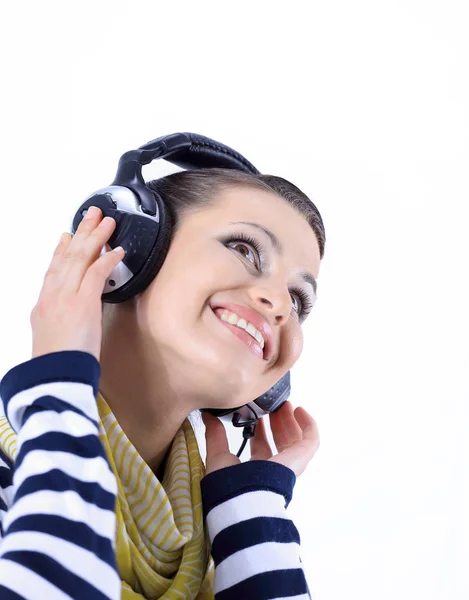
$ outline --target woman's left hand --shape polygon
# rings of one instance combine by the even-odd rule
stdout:
[[[269,414],[271,428],[275,444],[279,454],[273,455],[266,434],[264,420],[266,416],[260,418],[255,430],[255,434],[250,440],[251,460],[268,460],[279,463],[293,470],[297,477],[302,474],[319,447],[320,442],[317,425],[315,421],[304,408],[300,407],[293,409],[291,402],[287,400],[276,413]],[[203,411],[202,416],[206,429],[205,433],[207,453],[206,464],[206,474],[225,467],[241,464],[241,460],[229,451],[229,446],[224,425],[218,418]]]

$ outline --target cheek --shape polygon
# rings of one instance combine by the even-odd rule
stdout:
[[[153,337],[177,340],[185,336],[187,332],[191,332],[195,323],[205,308],[207,300],[218,288],[222,279],[221,265],[212,260],[210,255],[203,252],[204,248],[188,245],[183,248],[179,248],[175,245],[171,248],[159,272],[143,294],[142,311],[153,332]]]
[[[284,348],[286,349],[284,360],[290,369],[296,362],[300,356],[303,348],[303,342],[304,340],[302,328],[298,323],[293,323],[285,332]]]
[[[223,255],[218,247],[186,242],[184,246],[175,245],[171,248],[157,276],[161,281],[161,286],[171,290],[173,294],[175,290],[182,294],[188,294],[192,298],[198,298],[202,294],[216,286],[224,271]]]
[[[292,337],[292,356],[295,363],[300,357],[301,353],[303,350],[303,331],[300,325],[296,323],[294,333]]]
[[[182,249],[179,252],[177,247],[172,247],[158,273],[153,281],[150,285],[149,294],[152,298],[152,302],[159,305],[166,312],[173,310],[173,314],[176,309],[188,304],[193,295],[197,293],[198,286],[197,284],[202,275],[200,267],[201,261],[203,265],[203,256],[199,259],[196,252],[190,254]]]

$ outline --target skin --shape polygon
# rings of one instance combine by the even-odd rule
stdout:
[[[153,471],[157,471],[177,432],[189,413],[200,408],[234,408],[250,401],[266,391],[292,367],[300,355],[303,345],[302,327],[296,312],[291,287],[300,287],[313,299],[313,287],[301,279],[300,272],[308,271],[318,278],[320,263],[320,253],[316,236],[307,221],[283,199],[270,192],[239,187],[227,189],[220,193],[215,204],[184,216],[161,270],[146,290],[126,303],[106,305],[103,326],[100,390],[130,440]],[[209,306],[216,301],[237,303],[248,307],[259,313],[272,326],[275,342],[275,356],[268,362],[257,356],[219,321]],[[279,451],[301,441],[303,429],[311,437],[312,419],[304,409],[296,409],[297,422],[289,401],[276,416],[289,415],[287,429],[278,428],[275,441]],[[259,273],[257,251],[243,242],[224,244],[216,238],[226,234],[239,232],[255,237],[264,249],[269,265]],[[231,464],[218,420],[213,417],[214,435],[211,453],[219,456],[211,465],[212,470]],[[236,221],[250,221],[268,228],[279,238],[285,252],[280,257],[276,254],[267,235],[247,225],[229,225]],[[256,433],[256,458],[267,458],[265,430],[262,424]],[[272,414],[271,425],[276,423]]]

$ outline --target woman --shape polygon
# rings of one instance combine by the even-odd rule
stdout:
[[[226,169],[205,169],[177,173],[146,184],[162,194],[173,217],[173,236],[169,252],[157,276],[144,292],[121,304],[100,304],[104,281],[124,255],[121,251],[98,254],[114,231],[115,221],[90,210],[73,238],[66,233],[56,251],[31,318],[33,333],[33,359],[12,369],[2,380],[0,391],[10,425],[18,433],[17,456],[7,422],[0,429],[3,440],[3,535],[0,563],[0,591],[15,590],[11,597],[34,597],[120,598],[139,598],[265,598],[309,595],[299,556],[299,535],[286,513],[296,476],[301,474],[320,443],[314,421],[302,407],[294,410],[289,402],[269,417],[278,453],[272,457],[261,418],[251,445],[251,461],[243,463],[229,451],[222,423],[206,413],[207,465],[205,473],[188,416],[203,408],[235,408],[264,393],[292,367],[302,351],[302,325],[314,301],[316,280],[324,250],[324,227],[317,209],[298,188],[279,177],[248,174]],[[238,328],[249,322],[265,335],[256,340]],[[39,500],[39,510],[27,503],[34,492]],[[13,458],[17,474],[11,482]]]

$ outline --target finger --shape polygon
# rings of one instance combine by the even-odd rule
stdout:
[[[295,410],[294,415],[298,423],[302,430],[302,436],[304,441],[311,443],[316,451],[320,444],[320,439],[318,427],[316,422],[312,416],[302,407],[297,407]]]
[[[294,412],[294,416],[298,424],[302,431],[303,438],[294,442],[289,446],[287,446],[278,454],[272,457],[270,460],[285,465],[294,471],[297,477],[302,474],[318,449],[319,445],[319,435],[317,425],[312,416],[302,407],[297,407]]]
[[[282,421],[283,428],[288,438],[291,442],[302,438],[302,430],[297,421],[295,415],[295,410],[293,405],[290,401],[286,401]]]
[[[73,238],[77,243],[89,237],[96,227],[103,219],[103,212],[99,207],[93,206],[89,207],[85,215],[81,221],[73,237]]]
[[[260,418],[256,426],[254,437],[250,438],[250,445],[251,459],[258,460],[265,460],[269,459],[272,455],[272,451],[266,434],[266,430],[264,418]]]
[[[88,269],[84,277],[81,285],[79,291],[84,297],[95,298],[101,298],[106,280],[110,275],[115,267],[121,262],[125,255],[125,251],[120,246],[100,256]]]
[[[115,219],[105,219],[101,222],[102,213],[99,208],[93,217],[89,211],[80,224],[75,235],[63,234],[56,248],[48,269],[44,277],[42,292],[46,295],[69,287],[72,291],[76,291],[80,285],[87,268],[98,256],[104,244],[109,238],[116,225]],[[87,244],[88,238],[95,230],[99,231],[92,240],[94,244]]]
[[[224,425],[217,417],[208,413],[203,413],[202,417],[205,425],[206,425],[205,435],[206,443],[207,457],[214,457],[221,453],[230,453],[229,446]]]
[[[279,453],[283,451],[297,441],[302,439],[303,435],[302,429],[296,421],[293,412],[293,406],[291,402],[287,400],[279,410],[270,415],[270,420],[271,428],[275,444]]]
[[[71,241],[71,234],[64,232],[61,236],[54,251],[51,261],[47,270],[44,276],[44,281],[53,274],[54,274],[58,266],[61,262],[61,260]]]
[[[75,233],[70,235],[70,240],[73,244],[74,248],[82,245],[93,233],[99,224],[104,220],[102,210],[98,207],[93,206],[89,208],[80,223]]]
[[[85,238],[78,238],[74,237],[63,257],[63,263],[64,271],[62,275],[62,287],[72,291],[77,291],[80,287],[90,267],[98,260],[107,254],[100,256],[101,251],[111,236],[117,224],[113,218],[109,217],[105,217],[101,222],[91,220],[86,228],[94,227],[92,233]],[[98,270],[102,269],[101,264],[97,268]]]
[[[202,412],[202,417],[206,427],[205,433],[207,454],[206,455],[206,465],[205,472],[208,474],[219,469],[239,464],[241,463],[240,459],[230,452],[224,425],[217,417],[206,412]]]
[[[304,472],[308,464],[311,460],[319,447],[319,435],[317,425],[314,419],[307,412],[304,408],[298,407],[295,411],[295,416],[298,420],[303,432],[303,438],[294,442],[275,457],[278,461],[294,470],[297,476]]]
[[[68,232],[64,232],[61,237],[58,244],[57,249],[61,248],[60,249],[61,253],[65,248],[67,248],[71,241],[73,236]]]

